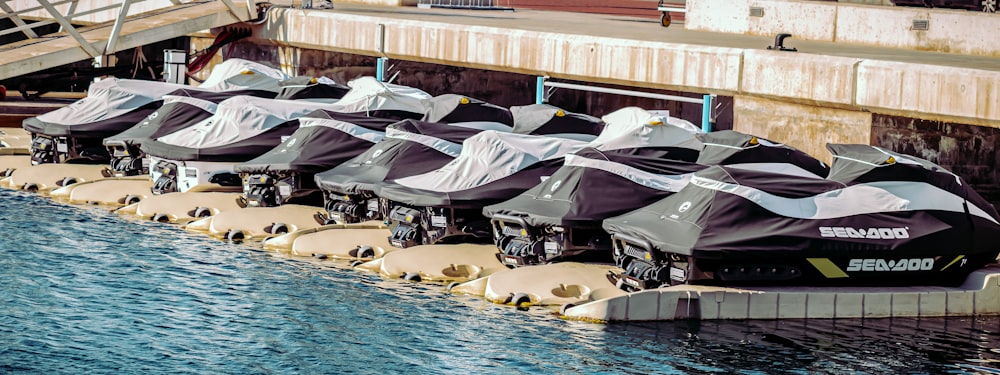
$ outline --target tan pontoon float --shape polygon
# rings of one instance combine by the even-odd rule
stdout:
[[[205,233],[217,238],[222,238],[234,241],[263,239],[268,236],[318,227],[319,225],[312,217],[317,214],[325,211],[321,207],[298,205],[283,205],[275,207],[250,207],[222,212],[212,216],[196,220],[186,225],[185,229],[191,231]]]
[[[345,224],[330,224],[309,229],[295,231],[264,240],[263,249],[301,256],[311,256],[326,259],[352,260],[380,258],[389,252],[397,249],[391,246],[388,241],[389,231],[381,221],[369,221],[361,223]]]
[[[121,206],[136,203],[152,195],[150,191],[152,180],[147,176],[134,176],[132,177],[108,178],[92,181],[81,182],[65,186],[51,191],[50,196],[56,200],[72,204],[88,204],[112,206]]]
[[[609,271],[621,271],[616,267],[608,265],[587,264],[572,262],[566,262],[503,270],[478,279],[451,287],[450,291],[454,293],[481,296],[494,303],[512,303],[519,306],[534,305],[560,306],[569,303],[578,303],[587,302],[593,292],[603,289],[611,289],[611,292],[605,291],[605,295],[622,295],[627,294],[609,281],[607,277]]]
[[[378,259],[356,266],[356,269],[377,273],[387,278],[402,278],[409,281],[458,282],[468,281],[487,276],[507,268],[496,259],[497,248],[492,245],[456,244],[454,245],[422,245],[393,251]]]
[[[133,204],[121,208],[116,212],[134,215],[144,219],[168,223],[186,223],[201,217],[215,215],[221,212],[240,209],[235,200],[241,195],[239,193],[221,192],[190,192],[172,193],[160,195],[152,195]]]
[[[18,168],[11,173],[9,177],[3,179],[5,187],[43,193],[47,193],[56,188],[74,183],[97,180],[105,178],[101,172],[106,169],[106,165],[64,164],[42,164]]]

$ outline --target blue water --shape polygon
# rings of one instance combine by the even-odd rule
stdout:
[[[308,258],[289,258],[256,250],[253,246],[228,244],[182,231],[174,226],[124,219],[101,208],[62,206],[29,194],[0,190],[0,247],[0,373],[284,374],[289,373],[451,374],[490,373],[617,374],[726,373],[755,374],[796,373],[986,373],[1000,367],[1000,319],[913,319],[639,323],[602,325],[561,320],[543,307],[524,312],[472,298],[444,294],[442,286],[387,280],[348,269],[342,264]]]

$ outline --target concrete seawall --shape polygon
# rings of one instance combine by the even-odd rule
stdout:
[[[821,51],[796,53],[652,41],[633,38],[539,31],[534,27],[493,27],[365,15],[351,12],[328,12],[288,9],[273,9],[269,22],[254,29],[256,38],[280,45],[475,68],[548,76],[556,78],[723,95],[748,95],[773,99],[783,102],[890,114],[995,127],[1000,127],[1000,106],[989,101],[1000,96],[1000,61],[978,63],[966,61],[948,65],[858,57],[841,57]],[[898,60],[919,60],[920,55],[909,54]]]
[[[797,0],[687,0],[686,28],[692,30],[770,36],[789,32],[799,39],[845,43],[873,46],[985,56],[1000,57],[1000,46],[997,42],[996,31],[1000,29],[1000,15],[959,10],[911,7],[894,7]],[[914,21],[926,21],[926,31],[915,26]],[[751,8],[755,8],[757,14],[752,14]]]

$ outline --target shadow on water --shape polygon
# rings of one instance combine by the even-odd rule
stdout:
[[[561,320],[548,309],[534,308],[524,312],[471,297],[446,295],[441,285],[409,283],[357,272],[343,264],[310,258],[291,258],[243,245],[228,244],[157,223],[121,219],[103,209],[60,206],[38,196],[0,190],[0,230],[4,235],[0,264],[0,373],[18,372],[41,373],[436,373],[681,374],[716,373],[774,374],[779,373],[989,373],[998,366],[1000,321],[996,318],[913,319],[634,323],[601,325]]]

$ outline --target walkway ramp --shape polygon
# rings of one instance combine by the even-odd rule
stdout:
[[[98,59],[104,55],[213,28],[246,21],[255,17],[256,11],[253,1],[213,0],[171,0],[167,6],[137,14],[128,11],[132,4],[143,0],[119,0],[113,2],[118,15],[112,20],[84,27],[71,27],[69,19],[87,12],[80,7],[86,8],[92,2],[83,0],[38,0],[27,2],[13,0],[0,0],[0,18],[10,18],[18,27],[3,31],[3,35],[13,32],[23,32],[29,39],[0,46],[0,80],[18,76],[88,59]],[[33,24],[61,24],[63,32],[39,36],[32,30]],[[75,5],[80,4],[64,14],[56,7],[65,4]],[[34,17],[41,11],[48,15],[48,20]],[[110,8],[107,3],[102,2],[102,9]],[[39,21],[34,23],[24,21],[28,18]]]

